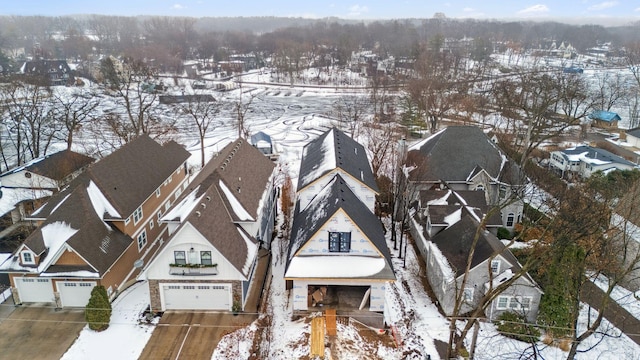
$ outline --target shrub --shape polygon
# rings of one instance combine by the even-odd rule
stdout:
[[[507,229],[503,227],[499,227],[497,231],[497,237],[500,239],[511,239],[512,237],[512,236],[511,232]]]
[[[511,312],[505,312],[500,315],[496,323],[498,331],[504,336],[528,343],[535,342],[540,338],[540,331],[535,326],[528,324],[524,316]]]
[[[108,328],[112,311],[111,304],[104,286],[97,286],[92,289],[91,296],[85,310],[85,317],[90,329],[97,331],[102,331]]]

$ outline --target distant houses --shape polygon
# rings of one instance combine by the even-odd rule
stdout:
[[[75,78],[71,69],[65,60],[34,60],[25,62],[21,68],[21,73],[25,75],[29,79],[33,81],[42,82],[45,84],[54,86],[67,85],[73,85]]]
[[[583,179],[591,176],[594,172],[601,171],[605,173],[615,170],[630,170],[638,167],[637,165],[625,159],[606,150],[585,145],[575,147],[551,152],[549,164],[550,168],[557,172],[563,178],[569,178],[578,177]]]
[[[592,126],[595,127],[605,129],[618,129],[618,122],[622,119],[617,113],[603,110],[599,110],[593,112],[587,117],[592,120]]]

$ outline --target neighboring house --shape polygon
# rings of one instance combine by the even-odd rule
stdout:
[[[487,217],[484,224],[485,228],[490,231],[493,235],[497,235],[498,228],[503,226],[499,213],[487,205],[484,191],[478,190],[463,190],[453,191],[449,189],[443,183],[443,188],[435,190],[426,190],[420,191],[419,201],[417,205],[416,219],[425,229],[427,237],[431,237],[451,225],[451,222],[457,218],[456,213],[460,212],[463,207],[467,207],[471,211],[480,219]]]
[[[638,167],[637,165],[625,159],[606,150],[585,145],[575,147],[551,152],[550,157],[549,166],[560,174],[564,178],[570,176],[577,176],[581,178],[587,178],[597,171],[607,172],[615,170],[630,170]]]
[[[599,110],[593,112],[588,116],[592,121],[592,126],[604,129],[618,129],[618,123],[622,118],[616,113],[607,111]]]
[[[338,307],[339,310],[361,310],[365,308],[374,312],[385,312],[385,292],[389,281],[396,281],[381,223],[371,210],[356,195],[347,181],[339,174],[334,174],[327,184],[322,188],[310,202],[298,200],[294,217],[285,272],[285,279],[293,290],[292,299],[293,311],[307,311],[319,306]],[[377,326],[382,327],[382,318]]]
[[[357,197],[373,212],[375,207],[375,198],[378,193],[378,189],[364,147],[338,129],[334,127],[306,145],[303,150],[297,187],[297,198],[300,203],[300,209],[305,208],[317,193],[322,189],[333,179],[335,174],[340,174]]]
[[[272,140],[270,136],[263,132],[257,132],[251,136],[250,143],[264,154],[269,156],[274,154],[273,148],[273,144]]]
[[[103,159],[90,166],[64,189],[56,194],[43,206],[30,215],[29,220],[37,221],[39,226],[14,253],[12,257],[0,265],[0,272],[9,274],[15,303],[41,303],[54,304],[58,307],[82,307],[86,305],[92,288],[97,285],[103,285],[111,298],[135,281],[141,266],[152,258],[161,242],[167,238],[166,225],[156,222],[187,185],[187,160],[190,154],[174,141],[160,145],[146,135],[141,135]]]
[[[72,85],[74,82],[74,77],[71,69],[65,60],[34,60],[25,62],[22,67],[20,72],[28,77],[43,79],[47,81],[49,85],[55,86],[62,85]]]
[[[224,148],[203,168],[177,202],[162,218],[162,222],[168,224],[171,237],[156,257],[144,271],[149,284],[152,311],[179,310],[231,310],[237,303],[244,310],[258,257],[258,250],[262,245],[270,246],[275,221],[276,191],[274,184],[274,164],[265,156],[245,140],[239,139]]]
[[[17,168],[8,171],[0,175],[0,179],[3,188],[12,188],[43,189],[57,191],[67,184],[85,170],[95,159],[85,155],[68,150],[63,150],[50,155],[33,160]]]
[[[410,201],[418,200],[420,190],[430,190],[439,187],[444,181],[451,190],[481,190],[485,193],[487,205],[492,206],[501,205],[501,217],[503,226],[511,231],[522,216],[524,204],[517,196],[518,191],[524,183],[524,178],[518,166],[499,150],[497,146],[480,128],[473,126],[450,126],[409,147],[404,172],[406,178],[409,182],[408,192],[411,197]]]
[[[640,127],[635,128],[631,129],[625,131],[626,135],[626,142],[630,144],[632,146],[636,148],[640,148]]]
[[[430,234],[414,218],[412,230],[414,238],[425,259],[427,270],[427,278],[438,301],[445,314],[450,316],[463,315],[475,309],[484,295],[490,290],[521,272],[521,267],[514,255],[491,233],[483,228],[479,228],[481,219],[474,210],[464,205],[449,215],[447,219],[447,226],[438,232]],[[515,280],[513,284],[500,293],[488,306],[485,313],[489,320],[494,320],[501,314],[508,311],[515,312],[526,317],[528,321],[535,322],[542,293],[536,282],[525,272]],[[474,248],[469,274],[464,288],[461,287],[470,251],[477,236],[477,242]],[[462,293],[463,304],[458,314],[453,314],[456,295]]]

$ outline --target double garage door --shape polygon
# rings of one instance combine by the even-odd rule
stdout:
[[[51,303],[55,303],[55,298],[51,279],[41,278],[16,278],[15,282],[21,301],[28,303],[39,303],[37,302]],[[60,281],[56,282],[60,296],[61,304],[64,307],[86,307],[91,294],[91,290],[96,286],[96,282]]]
[[[232,297],[230,284],[173,283],[171,284],[160,284],[162,295],[162,304],[163,310],[231,310],[231,301]]]

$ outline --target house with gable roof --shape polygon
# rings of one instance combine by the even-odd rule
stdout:
[[[38,227],[10,257],[0,265],[0,272],[9,274],[14,300],[18,303],[41,303],[54,304],[58,307],[83,307],[87,304],[92,288],[97,285],[103,285],[111,298],[136,280],[142,264],[150,260],[162,241],[167,238],[167,226],[157,221],[186,186],[188,181],[186,161],[190,155],[184,148],[172,141],[161,145],[146,135],[141,135],[91,166],[28,218],[38,223]]]
[[[521,272],[521,266],[515,257],[495,235],[496,224],[501,222],[482,208],[471,204],[478,203],[477,195],[472,192],[446,190],[432,190],[422,194],[423,199],[428,199],[425,208],[415,212],[413,220],[412,235],[425,260],[427,268],[427,278],[440,305],[446,315],[462,315],[475,309],[484,295],[489,291],[515,276],[519,277],[495,298],[487,308],[486,315],[490,320],[494,320],[502,313],[508,311],[515,312],[526,317],[530,321],[535,321],[542,292],[540,288],[528,274]],[[457,293],[463,295],[463,305],[459,314],[453,314]],[[468,279],[463,287],[463,279],[472,246],[473,250]],[[477,237],[477,244],[473,246]]]
[[[31,161],[23,165],[0,174],[0,183],[2,187],[2,195],[0,199],[0,216],[4,216],[10,213],[11,221],[8,223],[15,223],[21,220],[30,213],[50,196],[61,189],[86,169],[95,159],[79,153],[68,150],[64,150]]]
[[[293,311],[310,311],[317,305],[334,306],[341,310],[361,310],[366,307],[369,311],[384,312],[386,284],[390,281],[396,281],[384,235],[382,224],[372,211],[357,197],[341,174],[335,174],[310,202],[298,200],[296,204],[285,273],[285,279],[292,290]],[[318,289],[322,294],[318,299]],[[347,299],[354,300],[350,304]]]
[[[563,178],[570,175],[578,176],[581,178],[587,178],[597,171],[607,172],[617,170],[630,170],[638,167],[637,165],[625,159],[606,150],[585,145],[579,146],[551,152],[550,157],[549,166],[558,173]]]
[[[383,317],[372,314],[385,312],[385,292],[389,281],[396,281],[382,225],[374,213],[375,197],[377,190],[369,162],[363,147],[338,129],[332,128],[305,146],[301,162],[296,203],[285,272],[285,280],[291,293],[294,312],[306,312],[322,306],[332,307],[352,315],[364,309],[367,315],[358,319],[371,326],[383,327]]]
[[[375,198],[378,193],[378,189],[364,147],[335,127],[324,133],[319,137],[305,145],[303,150],[297,187],[296,197],[301,203],[301,208],[305,207],[321,189],[332,180],[335,174],[340,174],[357,197],[373,212],[375,205]]]
[[[162,222],[167,224],[171,235],[154,260],[145,268],[144,275],[148,280],[152,311],[179,310],[233,310],[238,304],[244,311],[252,285],[254,281],[259,254],[267,252],[263,247],[270,247],[275,219],[277,190],[274,186],[274,163],[246,140],[238,139],[224,148],[206,164],[175,204],[162,218]]]
[[[482,130],[475,126],[450,126],[413,145],[408,148],[404,173],[414,198],[410,200],[418,200],[420,191],[441,188],[444,181],[451,190],[480,190],[484,192],[487,205],[494,206],[502,204],[500,211],[503,226],[508,229],[513,230],[515,224],[521,221],[524,205],[523,201],[517,197],[517,192],[526,182],[517,164],[510,160]]]
[[[592,126],[604,129],[618,129],[618,122],[622,119],[617,113],[608,111],[601,110],[597,110],[589,114],[588,118],[592,120]]]

